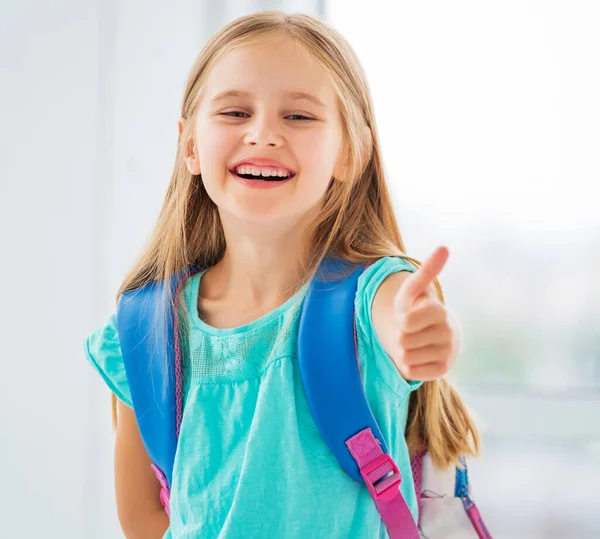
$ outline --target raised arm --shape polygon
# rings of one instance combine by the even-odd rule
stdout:
[[[432,283],[444,266],[448,257],[448,249],[441,247],[413,273],[404,271],[392,274],[383,281],[374,298],[372,314],[374,328],[383,347],[394,362],[403,378],[407,380],[433,380],[447,373],[455,361],[459,350],[459,327],[455,317],[438,299],[434,293]]]

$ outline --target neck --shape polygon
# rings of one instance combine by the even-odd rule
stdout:
[[[292,296],[298,289],[297,285],[300,278],[300,241],[305,230],[304,226],[298,226],[298,222],[291,223],[287,226],[277,223],[248,229],[226,221],[224,228],[227,247],[223,258],[214,266],[208,270],[202,280],[205,284],[202,296],[209,301],[234,301],[238,304],[257,307],[263,305],[278,304]]]

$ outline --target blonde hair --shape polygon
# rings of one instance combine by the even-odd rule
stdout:
[[[175,165],[159,217],[148,246],[121,286],[117,296],[155,281],[164,280],[192,264],[207,268],[216,264],[225,254],[225,239],[217,207],[207,194],[200,177],[189,172],[185,163],[186,147],[192,138],[193,120],[204,82],[213,65],[227,52],[277,35],[288,38],[327,69],[338,97],[344,132],[339,173],[332,180],[302,240],[303,254],[300,264],[301,282],[296,283],[298,289],[313,278],[322,260],[329,255],[356,264],[366,264],[387,256],[401,256],[418,266],[418,261],[406,255],[385,179],[370,93],[360,64],[354,52],[341,35],[321,21],[308,15],[266,11],[239,18],[226,25],[209,40],[194,63],[185,88],[181,116],[185,121],[178,143]],[[411,394],[406,436],[410,454],[427,449],[437,467],[446,467],[457,462],[461,455],[478,455],[480,443],[478,433],[461,398],[444,377],[425,383]],[[438,280],[434,285],[440,301],[445,301]],[[164,306],[173,300],[167,288]]]

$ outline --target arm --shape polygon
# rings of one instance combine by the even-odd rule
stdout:
[[[118,421],[116,433],[115,454],[115,487],[118,517],[125,536],[129,539],[161,539],[169,526],[169,519],[159,499],[160,485],[150,466],[151,462],[144,447],[133,410],[118,400]]]
[[[438,251],[414,273],[404,271],[395,273],[387,277],[380,286],[373,301],[372,316],[375,331],[384,349],[393,361],[403,378],[407,380],[433,380],[447,373],[457,358],[460,345],[459,327],[455,317],[435,296],[431,284],[445,263],[448,251]]]

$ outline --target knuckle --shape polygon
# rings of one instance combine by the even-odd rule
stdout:
[[[405,365],[402,370],[403,375],[405,379],[410,380],[414,379],[415,377],[415,370],[413,367],[407,366]]]
[[[407,332],[411,330],[414,323],[414,314],[410,313],[407,313],[403,318],[401,325],[403,332]]]
[[[452,365],[452,363],[450,353],[450,349],[448,346],[445,350],[445,356],[443,360],[440,365],[441,374],[444,375],[449,373],[451,369]]]
[[[404,348],[408,347],[410,344],[410,337],[407,333],[403,332],[401,332],[398,341],[401,347]]]
[[[444,342],[450,342],[452,339],[453,334],[452,329],[448,326],[444,326],[442,333],[443,338]]]

